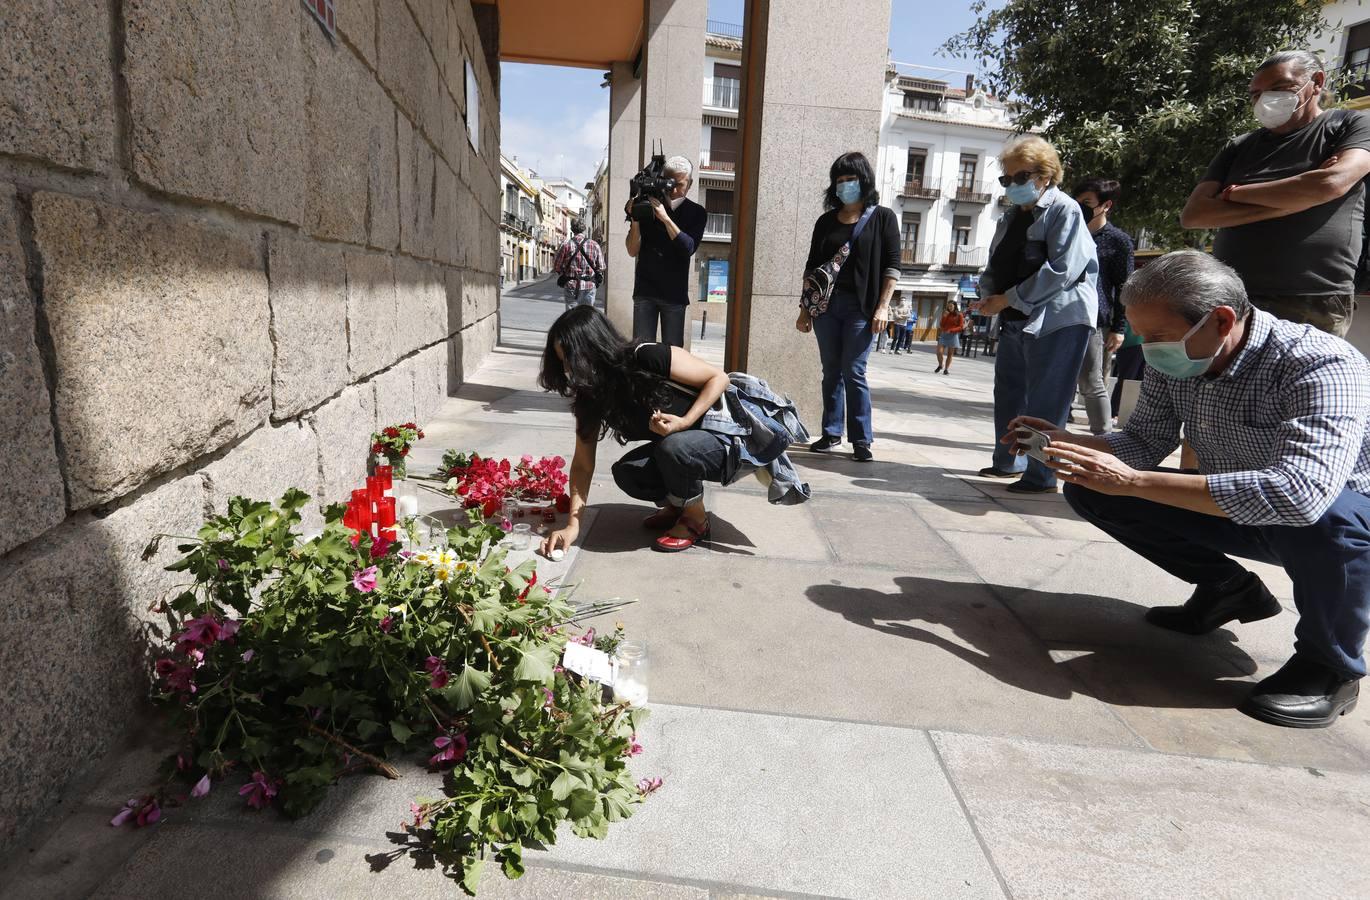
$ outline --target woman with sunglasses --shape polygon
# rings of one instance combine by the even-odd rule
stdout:
[[[1064,172],[1056,148],[1038,135],[1025,135],[1009,141],[999,158],[1004,175],[999,179],[1012,206],[999,221],[991,246],[989,263],[979,282],[981,315],[1000,317],[1000,336],[995,362],[994,411],[996,439],[992,465],[980,471],[982,477],[1019,478],[1007,489],[1016,493],[1048,493],[1058,489],[1054,472],[1040,463],[1015,454],[1013,447],[997,443],[1015,417],[1028,415],[1064,426],[1097,313],[1096,281],[1098,268],[1095,246],[1077,202],[1058,188]]]

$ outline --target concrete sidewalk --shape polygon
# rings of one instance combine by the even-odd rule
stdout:
[[[547,853],[528,853],[528,878],[512,884],[490,875],[483,897],[1362,897],[1370,895],[1370,705],[1325,731],[1300,732],[1263,725],[1234,710],[1253,681],[1275,670],[1291,652],[1294,615],[1284,574],[1257,567],[1290,611],[1274,619],[1191,639],[1145,625],[1145,608],[1182,601],[1189,590],[1074,518],[1059,496],[1017,498],[972,474],[989,459],[992,359],[958,359],[951,376],[936,375],[930,346],[910,355],[871,357],[877,462],[795,453],[815,498],[801,507],[771,508],[754,481],[710,494],[715,544],[674,556],[655,554],[637,520],[647,511],[615,490],[607,470],[620,448],[606,441],[592,495],[596,511],[577,551],[561,564],[583,599],[640,598],[613,617],[650,644],[653,710],[636,770],[665,778],[665,787],[601,843],[567,838]],[[243,811],[227,789],[136,835],[107,828],[108,816],[145,781],[156,748],[134,747],[42,834],[7,877],[6,897],[296,897],[451,896],[455,887],[403,857],[384,867],[387,839],[431,777],[415,771],[399,782],[349,778],[320,810],[298,823]],[[540,333],[561,305],[524,288],[505,296],[506,344],[432,423],[413,464],[424,471],[448,446],[498,455],[570,453],[574,437],[564,401],[535,391]]]

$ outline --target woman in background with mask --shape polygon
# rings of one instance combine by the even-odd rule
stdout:
[[[899,274],[899,222],[891,209],[879,206],[873,170],[863,154],[855,152],[842,155],[830,167],[830,182],[824,194],[825,212],[815,223],[805,273],[829,261],[850,243],[849,253],[840,266],[828,306],[822,314],[813,318],[802,306],[796,326],[799,331],[816,333],[823,373],[823,435],[809,450],[824,453],[842,442],[844,419],[855,461],[871,461],[873,434],[870,397],[865,371],[874,336],[884,331],[890,319],[890,303]]]
[[[977,311],[986,316],[1000,315],[1001,330],[995,361],[994,411],[996,439],[1006,434],[1010,421],[1025,414],[1064,427],[1091,331],[1095,328],[1097,309],[1096,279],[1098,268],[1095,246],[1077,202],[1058,188],[1064,172],[1056,148],[1039,136],[1027,135],[1010,140],[999,158],[1004,175],[999,179],[1012,206],[999,221],[991,247],[989,264],[978,282],[982,301]],[[1039,462],[1015,455],[1013,447],[996,442],[992,465],[980,471],[981,476],[1019,479],[1007,489],[1016,493],[1052,493],[1058,488],[1054,472]]]

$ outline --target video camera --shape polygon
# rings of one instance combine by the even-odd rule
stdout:
[[[669,204],[669,196],[676,186],[675,180],[665,174],[666,160],[663,148],[658,152],[654,152],[649,163],[638,173],[630,179],[630,196],[632,200],[630,218],[641,223],[646,223],[654,219],[654,211],[650,200],[654,198],[664,204]]]

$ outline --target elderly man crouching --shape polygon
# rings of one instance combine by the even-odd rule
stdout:
[[[1024,425],[1047,432],[1051,443],[1044,451],[1066,484],[1065,497],[1077,513],[1133,551],[1197,588],[1183,605],[1149,609],[1146,618],[1153,625],[1197,636],[1232,621],[1251,622],[1277,615],[1281,606],[1257,577],[1228,555],[1281,564],[1292,578],[1298,615],[1293,656],[1278,672],[1258,683],[1240,708],[1249,715],[1273,724],[1305,728],[1326,727],[1356,706],[1370,615],[1370,450],[1366,430],[1370,401],[1370,363],[1347,343],[1310,327],[1281,320],[1251,307],[1239,276],[1225,264],[1195,250],[1170,253],[1138,271],[1121,295],[1132,330],[1142,337],[1148,368],[1137,408],[1121,431],[1095,437],[1071,434],[1034,419],[1015,419],[1003,442],[1018,445],[1017,428]],[[1182,426],[1201,463],[1198,474],[1157,468],[1179,445]]]

